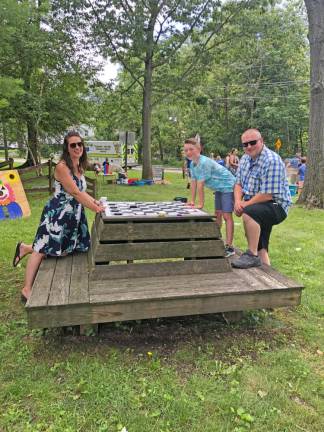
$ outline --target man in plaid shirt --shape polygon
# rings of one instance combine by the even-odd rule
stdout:
[[[291,200],[284,164],[279,155],[266,147],[260,132],[256,129],[248,129],[242,134],[241,141],[245,153],[239,163],[234,190],[234,211],[237,216],[242,217],[248,244],[248,250],[240,256],[240,258],[232,262],[233,267],[246,269],[264,264],[270,265],[268,247],[272,226],[281,223],[287,216]]]

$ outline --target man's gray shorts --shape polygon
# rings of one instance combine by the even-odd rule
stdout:
[[[215,210],[229,213],[233,212],[234,208],[234,193],[232,192],[222,192],[216,191],[215,194]]]

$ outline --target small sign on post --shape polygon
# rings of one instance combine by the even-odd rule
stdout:
[[[277,152],[279,153],[279,151],[282,145],[282,140],[281,142],[280,138],[277,138],[276,142],[275,140],[275,147]]]

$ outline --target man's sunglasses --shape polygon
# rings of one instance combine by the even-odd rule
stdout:
[[[242,143],[242,146],[245,148],[247,148],[249,145],[254,146],[257,144],[258,140],[253,140],[246,142]]]
[[[71,143],[70,146],[69,144],[70,148],[75,149],[77,145],[80,149],[81,148],[83,147],[83,143],[80,141],[81,142]]]

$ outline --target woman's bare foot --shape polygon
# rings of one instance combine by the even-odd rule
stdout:
[[[26,287],[24,287],[21,292],[22,296],[23,296],[28,300],[31,294],[31,289],[29,289]]]

